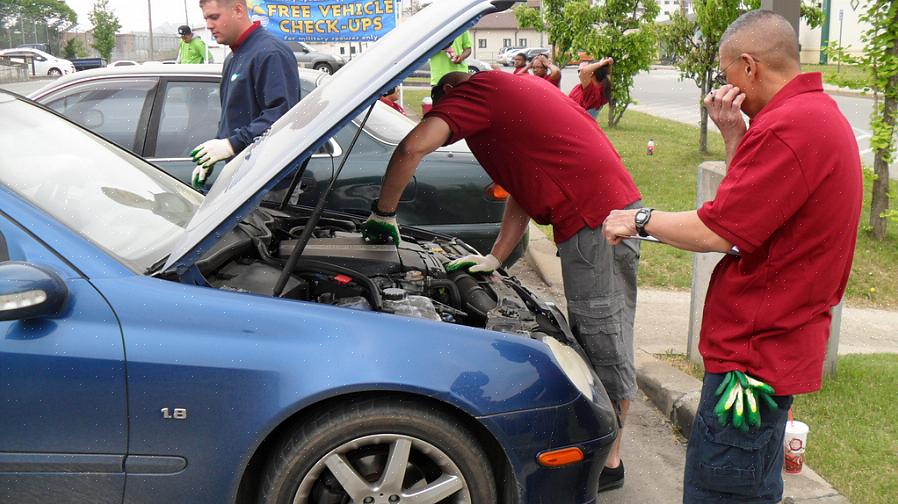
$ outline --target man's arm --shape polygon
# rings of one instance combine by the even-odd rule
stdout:
[[[498,259],[500,263],[504,263],[521,239],[525,232],[529,223],[530,217],[524,210],[512,197],[508,197],[505,205],[502,222],[499,234],[492,248],[491,254]]]
[[[732,248],[732,244],[717,234],[709,228],[699,219],[697,211],[675,212],[654,211],[649,222],[645,227],[646,232],[665,243],[677,248],[694,252],[717,252],[728,253]],[[603,232],[606,239],[611,245],[618,245],[625,237],[636,235],[635,216],[637,210],[614,210],[606,219],[603,228]]]
[[[585,90],[593,80],[597,70],[607,65],[611,65],[614,61],[610,58],[605,58],[597,62],[590,64],[581,69],[579,73],[579,78],[581,86]]]
[[[414,174],[423,157],[444,145],[451,135],[451,129],[446,122],[438,117],[427,117],[420,123],[406,136],[395,150],[388,164],[384,177],[380,196],[378,202],[378,210],[387,213],[392,213],[396,211],[402,193]]]

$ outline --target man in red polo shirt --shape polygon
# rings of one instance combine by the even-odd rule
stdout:
[[[603,105],[609,102],[611,90],[610,73],[613,59],[609,57],[594,63],[582,62],[578,70],[579,85],[574,86],[569,94],[570,98],[576,102],[595,118]]]
[[[572,330],[588,354],[611,399],[619,407],[622,421],[637,390],[633,357],[633,321],[635,313],[638,244],[631,242],[622,247],[610,247],[601,236],[601,224],[613,207],[640,208],[640,194],[609,140],[588,114],[546,80],[494,71],[474,74],[456,73],[446,75],[434,91],[434,106],[421,123],[407,135],[394,152],[385,175],[379,200],[375,201],[372,215],[362,228],[363,235],[374,242],[399,241],[394,215],[401,195],[423,157],[442,146],[463,139],[491,178],[510,193],[499,235],[489,256],[468,256],[447,265],[447,271],[467,267],[471,273],[490,273],[504,262],[523,235],[531,218],[542,224],[552,224],[561,259],[564,284]],[[623,485],[624,472],[619,453],[619,435],[600,479],[600,491]],[[542,107],[520,107],[527,102],[541,103]]]
[[[611,244],[620,243],[623,236],[648,233],[675,247],[698,252],[727,251],[735,244],[741,254],[724,256],[712,274],[704,310],[700,346],[706,370],[701,400],[689,442],[684,483],[684,502],[779,503],[782,497],[783,436],[787,413],[793,395],[819,390],[831,319],[830,309],[840,301],[850,272],[862,202],[862,177],[858,149],[852,129],[834,101],[823,92],[820,73],[800,74],[797,34],[785,19],[769,11],[752,11],[738,18],[722,36],[719,57],[722,76],[727,84],[704,100],[726,143],[728,171],[714,198],[696,211],[678,213],[614,211],[605,222],[605,236]],[[738,409],[730,415],[727,405],[730,394],[749,416],[749,421],[739,420]],[[757,392],[774,395],[773,402],[757,401],[757,410],[749,410]],[[747,131],[739,109],[751,118]],[[744,376],[770,384],[772,391]]]

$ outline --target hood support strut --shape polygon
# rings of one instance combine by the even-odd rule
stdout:
[[[338,168],[332,176],[328,186],[321,196],[302,232],[277,282],[273,292],[273,297],[281,297],[284,289],[291,274],[294,270],[322,214],[328,198],[334,187],[336,182],[352,151],[378,100],[375,100],[368,109],[364,118],[357,130]]]

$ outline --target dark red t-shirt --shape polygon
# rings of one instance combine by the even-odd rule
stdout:
[[[698,211],[699,218],[713,231],[740,248],[742,257],[727,256],[718,264],[711,278],[702,323],[700,350],[707,370],[717,374],[740,369],[772,385],[781,396],[819,390],[831,320],[830,309],[840,301],[850,272],[862,202],[862,171],[854,132],[833,99],[823,93],[820,73],[801,74],[791,81],[754,117],[737,150],[714,200],[704,204]]]
[[[591,80],[585,90],[579,82],[569,93],[569,97],[586,110],[594,109],[598,109],[609,101],[604,94],[604,88],[598,85],[595,81]]]
[[[611,210],[622,208],[642,198],[632,179],[621,162],[620,157],[593,118],[574,102],[545,80],[534,76],[519,76],[499,71],[479,72],[456,87],[433,107],[426,117],[437,117],[447,122],[452,132],[449,144],[465,138],[474,155],[493,180],[505,189],[537,223],[553,225],[555,242],[563,243],[585,226],[599,227]]]

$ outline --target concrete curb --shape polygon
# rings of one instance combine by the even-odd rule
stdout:
[[[682,433],[688,437],[697,411],[701,393],[701,381],[656,358],[643,350],[637,349],[635,359],[638,386],[658,409]],[[806,466],[800,475],[784,474],[785,487],[783,504],[807,502],[830,504],[850,504],[847,498],[843,496],[809,467]],[[530,241],[525,256],[538,275],[550,288],[563,288],[560,259],[556,255],[557,250],[553,242],[548,239],[544,233],[531,222],[530,227]]]

